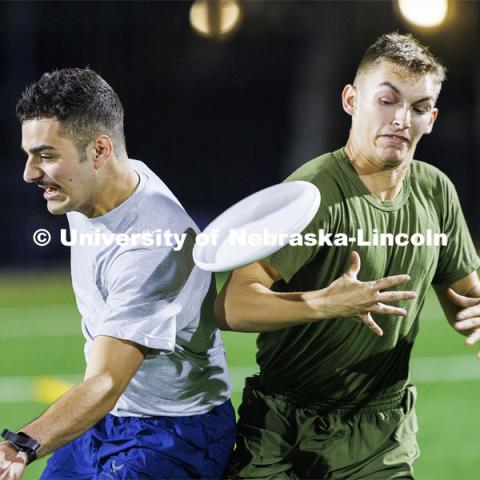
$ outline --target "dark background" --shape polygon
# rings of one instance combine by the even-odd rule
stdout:
[[[2,187],[0,191],[0,268],[42,268],[66,263],[69,251],[59,243],[54,233],[67,224],[65,216],[56,217],[49,214],[39,189],[22,181],[24,154],[20,151],[21,134],[14,113],[16,101],[26,85],[38,79],[45,70],[75,66],[93,68],[111,84],[124,103],[128,155],[144,161],[166,182],[201,227],[234,202],[259,189],[278,182],[299,165],[320,154],[341,147],[347,139],[350,118],[341,109],[340,94],[343,85],[351,81],[362,53],[380,34],[391,31],[412,32],[444,61],[449,71],[439,102],[440,115],[432,134],[421,141],[415,157],[433,164],[448,174],[457,187],[469,226],[477,243],[480,238],[479,165],[480,131],[479,2],[451,2],[446,23],[435,30],[415,29],[401,19],[393,1],[278,1],[249,0],[241,2],[244,17],[237,31],[227,39],[207,39],[194,32],[189,23],[190,2],[0,2],[0,131],[2,148]],[[38,228],[50,228],[55,241],[42,249],[32,242],[32,233]]]

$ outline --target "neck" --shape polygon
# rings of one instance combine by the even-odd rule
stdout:
[[[387,167],[380,165],[373,159],[364,154],[350,137],[345,147],[345,153],[350,163],[357,173],[360,179],[367,189],[381,201],[387,201],[395,199],[401,190],[402,186],[403,180],[408,170],[411,161],[403,162],[397,166]]]
[[[103,215],[117,207],[131,196],[137,188],[139,181],[139,177],[136,171],[129,165],[128,160],[119,162],[115,160],[103,171],[98,192],[97,200],[92,207],[92,211],[86,216],[91,217],[97,217]]]

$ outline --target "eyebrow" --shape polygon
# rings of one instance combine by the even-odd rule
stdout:
[[[37,154],[42,152],[46,150],[56,150],[55,147],[48,145],[43,144],[32,148],[30,149],[29,153],[33,154]],[[23,147],[22,145],[21,148],[21,149],[25,151],[26,151]]]
[[[379,88],[381,86],[387,86],[393,90],[398,94],[401,95],[401,93],[399,89],[393,84],[390,82],[386,81],[379,84]],[[422,98],[414,102],[413,104],[417,104],[425,101],[432,100],[433,100],[433,97],[432,96],[429,96]]]

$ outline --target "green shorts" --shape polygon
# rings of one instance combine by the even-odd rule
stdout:
[[[227,471],[227,478],[300,479],[331,479],[366,480],[413,479],[412,461],[419,456],[419,451],[415,435],[418,428],[414,407],[416,392],[415,386],[408,386],[404,391],[376,397],[364,405],[320,403],[303,405],[282,394],[267,393],[260,386],[257,377],[248,378],[239,410],[239,419],[237,427],[237,443]]]

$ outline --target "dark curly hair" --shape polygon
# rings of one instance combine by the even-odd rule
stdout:
[[[67,68],[42,74],[39,80],[26,88],[22,94],[16,106],[16,115],[20,123],[30,120],[44,118],[56,118],[61,122],[60,133],[72,136],[80,153],[83,153],[87,145],[99,134],[106,134],[112,139],[115,155],[120,156],[125,153],[125,141],[123,125],[124,113],[123,107],[119,98],[110,85],[99,75],[94,71],[88,68]]]
[[[361,61],[357,71],[357,76],[362,73],[369,70],[382,62],[390,62],[403,68],[412,74],[421,75],[429,74],[433,75],[440,85],[446,79],[446,68],[430,51],[428,47],[421,44],[413,35],[409,34],[404,35],[396,32],[381,35],[366,51]]]

